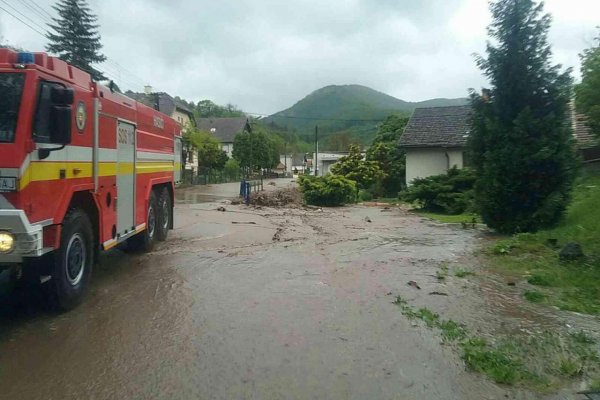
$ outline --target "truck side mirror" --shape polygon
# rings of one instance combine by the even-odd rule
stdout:
[[[50,95],[51,103],[55,105],[62,105],[60,106],[68,105],[72,105],[74,102],[74,91],[72,88],[68,88],[59,86],[52,86]]]
[[[71,106],[67,105],[53,105],[50,110],[49,123],[50,142],[53,143],[63,145],[69,144],[71,140],[72,113]]]

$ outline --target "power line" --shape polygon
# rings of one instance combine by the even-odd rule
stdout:
[[[4,0],[0,0],[3,3],[17,13],[30,22],[35,25],[39,28],[43,30],[45,29],[45,28],[41,26],[35,21],[26,15],[24,14],[16,8]]]
[[[38,9],[45,14],[52,20],[53,18],[53,16],[44,8],[38,5],[36,1],[34,0],[27,0],[28,2],[32,4]]]
[[[42,27],[30,18],[19,11],[14,9],[15,8],[5,2],[5,0],[0,0],[3,3],[10,7],[25,18],[30,21],[38,27],[44,32],[42,32],[0,5],[0,10],[5,12],[9,15],[46,39],[47,39],[48,32]],[[117,79],[118,74],[113,71],[109,73],[102,69],[98,68],[93,68],[97,71],[114,81],[118,81],[123,84],[123,83],[132,88],[132,89],[139,85],[138,83],[132,83],[130,80],[121,78]],[[81,69],[91,74],[94,72],[82,67],[78,67]]]
[[[37,9],[24,0],[18,0],[21,4],[25,6],[27,9],[31,11],[47,23],[51,23],[52,21],[41,12]]]
[[[1,6],[0,5],[0,10],[4,11],[6,13],[11,16],[37,33],[45,38],[46,38],[46,35],[43,33],[39,31],[27,23]]]

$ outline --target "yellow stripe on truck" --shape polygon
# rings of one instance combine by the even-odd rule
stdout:
[[[89,178],[93,176],[93,162],[47,162],[33,161],[28,167],[19,180],[19,190],[23,190],[32,182],[49,181],[62,179]],[[116,176],[118,171],[119,175],[131,175],[135,172],[133,163],[99,162],[99,174],[101,177]],[[174,169],[173,162],[138,162],[135,169],[137,174],[161,172],[172,172]],[[61,171],[64,171],[64,178],[61,178]]]
[[[174,170],[173,162],[168,163],[162,162],[138,162],[136,165],[136,173],[148,173],[172,171]]]

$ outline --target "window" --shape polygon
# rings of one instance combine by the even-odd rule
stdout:
[[[21,101],[22,94],[25,77],[24,73],[2,73],[0,77],[0,142],[13,142],[17,125],[18,112]]]
[[[52,106],[51,95],[51,89],[54,87],[63,87],[62,85],[55,83],[42,81],[44,82],[41,82],[38,94],[37,108],[34,122],[33,137],[34,141],[42,143],[49,143],[50,141],[49,121],[50,115],[50,110]]]

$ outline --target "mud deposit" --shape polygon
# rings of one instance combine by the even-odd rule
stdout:
[[[476,279],[448,278],[442,283],[435,276],[442,263],[476,266],[470,255],[481,239],[479,232],[438,225],[395,208],[385,212],[375,207],[356,207],[333,210],[252,208],[218,203],[190,204],[194,195],[187,195],[176,207],[176,231],[151,254],[135,256],[116,251],[103,257],[95,272],[92,290],[82,307],[60,316],[49,312],[33,297],[16,308],[5,305],[15,296],[4,286],[0,333],[0,398],[13,399],[472,399],[537,398],[525,390],[503,388],[467,370],[454,350],[442,344],[438,335],[405,319],[392,303],[396,294],[486,332],[508,324],[515,329],[535,329],[536,321],[499,311],[488,299],[495,298],[493,286]],[[407,284],[411,279],[418,283],[421,290]],[[448,296],[429,295],[436,290]]]

